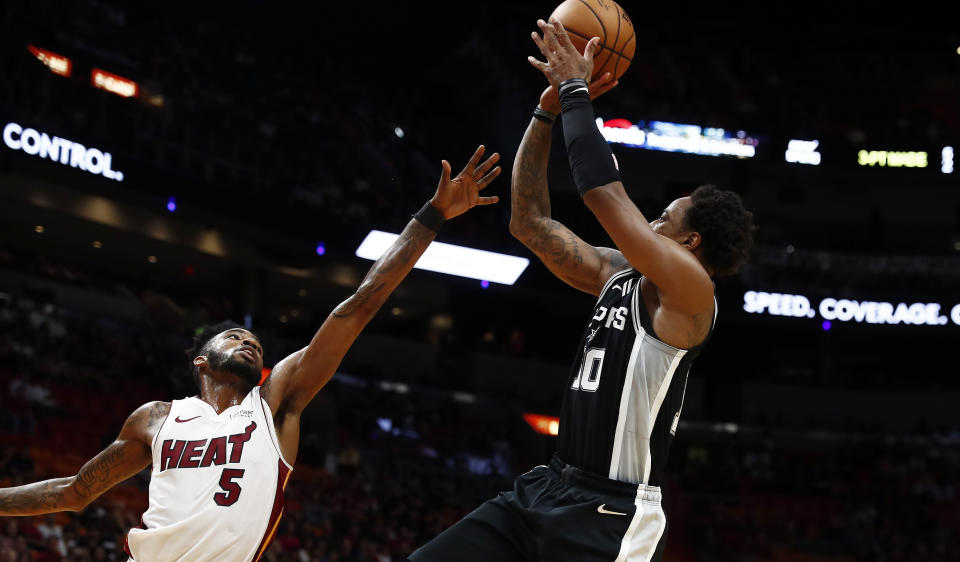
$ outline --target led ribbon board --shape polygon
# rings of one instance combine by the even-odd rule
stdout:
[[[791,163],[797,163],[811,165],[819,165],[821,161],[821,154],[816,150],[819,144],[819,140],[805,141],[806,140],[790,139],[785,154],[785,161]]]
[[[743,294],[743,309],[746,313],[775,316],[803,318],[815,318],[819,315],[822,319],[833,322],[847,322],[888,325],[918,325],[941,326],[951,323],[960,327],[960,303],[953,305],[948,314],[940,303],[863,301],[841,298],[825,297],[815,305],[804,295],[748,291]]]
[[[508,285],[513,285],[529,264],[529,259],[438,242],[432,242],[414,267],[420,269],[475,279],[495,282]],[[393,243],[399,235],[376,230],[372,230],[366,237],[356,251],[357,257],[376,261]]]
[[[928,165],[928,153],[924,151],[896,151],[874,150],[860,150],[858,153],[858,165],[874,167],[872,166],[897,168],[901,167],[916,168],[926,168]]]
[[[139,93],[139,85],[134,81],[129,79],[98,68],[93,68],[91,72],[91,84],[95,87],[112,93],[122,97],[136,97]]]
[[[67,57],[33,45],[28,45],[28,51],[50,69],[50,71],[61,76],[70,77],[72,70],[72,61]]]
[[[29,128],[25,128],[17,123],[11,122],[4,126],[2,136],[4,144],[10,149],[22,151],[30,155],[36,156],[76,168],[95,175],[99,175],[115,181],[123,181],[123,172],[112,169],[112,154],[96,148],[89,148],[81,144]]]
[[[608,142],[652,150],[687,153],[711,156],[733,156],[743,158],[754,157],[759,141],[742,131],[732,133],[721,128],[702,128],[698,126],[655,121],[633,124],[628,120],[619,118],[605,121],[598,116],[596,123],[601,133]]]

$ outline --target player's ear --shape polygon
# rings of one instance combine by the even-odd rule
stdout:
[[[702,238],[699,232],[691,231],[686,233],[680,244],[692,251],[698,248],[702,242]]]
[[[207,356],[197,356],[193,361],[194,366],[200,369],[207,365],[208,361]]]

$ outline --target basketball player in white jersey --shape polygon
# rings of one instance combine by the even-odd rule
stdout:
[[[298,451],[301,412],[334,373],[351,344],[428,247],[442,223],[478,205],[494,204],[498,198],[478,195],[500,172],[497,153],[480,164],[485,150],[481,145],[458,176],[451,180],[449,163],[442,161],[442,176],[434,196],[410,221],[397,240],[371,268],[356,292],[333,310],[308,345],[279,362],[262,386],[257,386],[263,365],[263,349],[254,334],[238,326],[201,337],[192,364],[200,389],[199,397],[144,404],[130,415],[115,441],[81,468],[76,475],[0,490],[0,516],[28,515],[81,510],[110,488],[152,465],[148,509],[142,518],[142,525],[127,535],[126,550],[133,561],[248,561],[260,559],[275,534],[282,510],[283,491]]]
[[[735,194],[706,185],[671,203],[659,218],[649,223],[625,192],[613,154],[596,126],[590,100],[617,85],[607,73],[587,88],[599,39],[591,39],[584,54],[578,52],[559,23],[539,21],[542,36],[532,34],[547,63],[530,57],[530,62],[547,76],[551,85],[543,94],[518,150],[513,170],[511,232],[542,260],[553,273],[573,287],[599,297],[586,326],[569,375],[561,414],[557,451],[549,466],[541,466],[517,478],[513,490],[499,494],[411,555],[412,561],[505,562],[657,562],[662,559],[666,519],[661,507],[661,487],[669,446],[678,425],[689,368],[710,337],[717,312],[712,277],[734,273],[747,258],[752,241],[752,217]],[[547,172],[553,124],[560,112],[574,181],[586,204],[616,244],[616,249],[592,247],[551,216]]]

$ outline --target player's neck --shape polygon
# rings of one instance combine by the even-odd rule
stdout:
[[[200,386],[200,398],[212,406],[218,414],[232,406],[240,404],[253,387],[250,383],[232,374],[211,374],[201,377]]]

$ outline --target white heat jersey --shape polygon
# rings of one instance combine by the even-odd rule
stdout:
[[[126,551],[133,560],[144,562],[175,561],[214,561],[245,562],[259,559],[273,538],[283,509],[283,491],[292,468],[281,455],[270,408],[260,397],[260,387],[254,387],[240,404],[228,408],[218,415],[212,406],[196,397],[173,401],[167,418],[154,438],[152,449],[153,464],[149,489],[149,507],[142,517],[142,527],[129,530]]]

